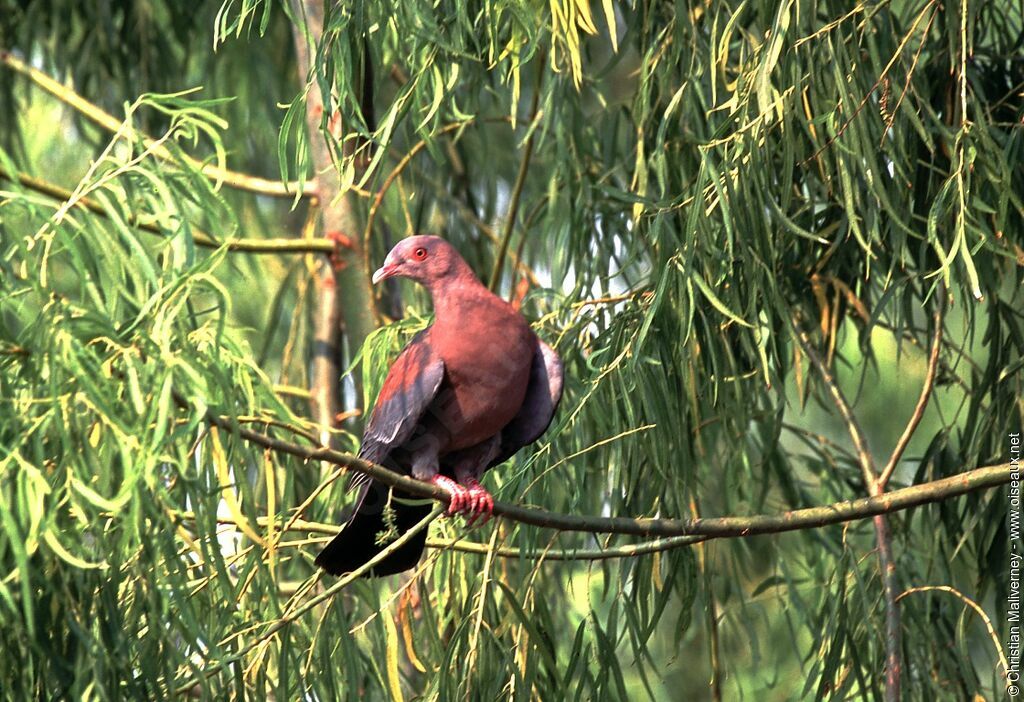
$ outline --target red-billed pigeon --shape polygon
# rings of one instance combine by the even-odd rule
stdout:
[[[416,335],[391,366],[364,432],[359,457],[442,487],[451,495],[449,514],[466,513],[472,522],[482,515],[490,515],[494,500],[478,481],[484,471],[501,463],[538,438],[549,426],[561,395],[564,374],[559,356],[535,335],[521,314],[482,285],[455,249],[445,240],[432,236],[413,236],[396,244],[372,279],[374,283],[399,275],[424,284],[433,298],[435,323]],[[361,492],[348,523],[317,557],[315,563],[331,574],[350,572],[364,564],[429,513],[430,504],[370,479],[357,479]],[[423,554],[425,530],[374,566],[370,573],[379,577],[413,568]]]

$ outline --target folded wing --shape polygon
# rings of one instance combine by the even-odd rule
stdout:
[[[427,329],[415,336],[394,362],[382,387],[369,421],[364,430],[359,456],[365,460],[380,464],[384,463],[390,453],[411,438],[418,423],[437,394],[445,375],[445,367],[442,359],[435,352],[430,343]],[[360,485],[366,482],[365,476],[360,475],[353,479],[353,485]]]
[[[538,339],[536,351],[532,362],[529,383],[523,404],[516,416],[501,432],[501,448],[499,454],[487,467],[492,467],[506,461],[523,447],[533,442],[543,434],[550,424],[561,398],[563,386],[563,365],[559,356],[550,346]]]
[[[412,437],[418,423],[437,394],[445,374],[444,364],[431,346],[426,330],[416,336],[392,365],[365,430],[359,456],[365,460],[395,468],[388,460],[389,454]],[[391,499],[412,497],[358,473],[349,484],[360,488],[354,511],[342,531],[319,553],[314,563],[333,575],[355,570],[378,554],[387,544],[379,543],[379,535],[393,528],[401,535],[429,513],[430,505],[409,505]],[[381,576],[404,571],[415,566],[421,556],[426,536],[423,531],[377,564],[371,571],[372,575]],[[385,510],[390,505],[391,522],[384,519]]]

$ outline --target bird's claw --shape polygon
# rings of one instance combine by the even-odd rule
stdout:
[[[477,520],[483,517],[483,521],[479,523],[481,526],[487,523],[492,518],[494,503],[493,497],[490,494],[479,482],[472,478],[467,480],[469,503],[467,511],[469,512],[468,519],[468,525],[472,527],[476,524]]]
[[[455,481],[443,475],[436,475],[429,481],[439,487],[450,495],[450,500],[447,513],[450,516],[462,513],[466,510],[470,497],[470,491]]]
[[[493,497],[476,479],[468,479],[465,486],[443,475],[436,475],[429,481],[451,495],[447,513],[450,516],[461,514],[467,517],[468,525],[473,527],[482,516],[481,526],[485,524],[492,518],[494,503]]]

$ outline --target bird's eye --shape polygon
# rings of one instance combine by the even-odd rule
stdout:
[[[423,247],[418,247],[414,250],[413,254],[416,259],[422,261],[427,257],[427,250]]]

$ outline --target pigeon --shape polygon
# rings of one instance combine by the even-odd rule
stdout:
[[[562,395],[563,365],[556,351],[539,339],[519,312],[483,285],[452,244],[437,236],[416,235],[398,242],[372,277],[374,285],[391,277],[404,277],[423,285],[431,294],[435,315],[433,323],[414,337],[390,367],[364,431],[359,457],[440,487],[450,495],[449,515],[464,514],[472,525],[480,517],[489,520],[494,498],[479,482],[485,471],[502,463],[539,438],[549,426]],[[356,571],[429,513],[431,503],[360,475],[352,481],[359,491],[353,512],[343,529],[318,555],[314,563],[332,575]],[[414,568],[420,559],[427,539],[425,529],[372,567],[370,576],[385,576]]]

